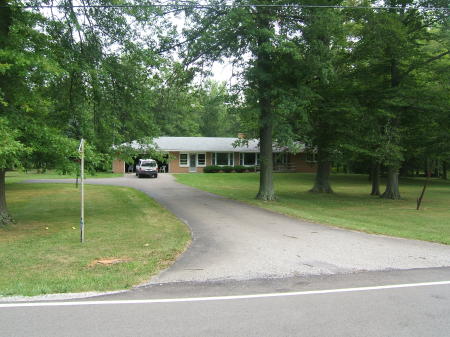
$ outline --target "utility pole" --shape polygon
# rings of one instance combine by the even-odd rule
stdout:
[[[80,166],[81,164],[80,173],[81,196],[81,207],[80,228],[80,242],[84,244],[84,144],[85,142],[83,138],[82,138],[80,142],[79,148],[78,150],[80,154],[81,158]]]

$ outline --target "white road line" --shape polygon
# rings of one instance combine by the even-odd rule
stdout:
[[[0,303],[0,308],[36,307],[63,306],[78,306],[101,305],[145,304],[166,303],[198,302],[207,301],[237,300],[244,299],[253,299],[277,297],[300,296],[308,295],[327,294],[337,293],[358,292],[378,290],[394,289],[446,285],[450,285],[450,281],[439,281],[437,282],[431,282],[389,285],[351,288],[347,288],[323,290],[303,291],[296,292],[274,293],[247,295],[226,296],[206,297],[182,298],[156,299],[132,300],[116,300],[94,301],[77,301],[33,302]]]

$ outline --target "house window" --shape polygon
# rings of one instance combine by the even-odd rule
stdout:
[[[182,167],[187,167],[188,165],[188,154],[186,153],[180,153],[179,158],[179,166]]]
[[[206,154],[204,153],[198,153],[197,156],[197,166],[206,166]]]
[[[233,153],[214,153],[213,156],[213,165],[226,166],[233,166],[234,164],[233,157]]]
[[[216,153],[216,157],[215,155],[216,161],[216,165],[228,165],[228,157],[229,157],[228,153]]]
[[[241,153],[240,160],[240,164],[246,166],[251,166],[258,165],[259,163],[259,157],[257,153]]]
[[[314,162],[318,161],[316,159],[316,153],[314,152],[306,152],[306,162]]]

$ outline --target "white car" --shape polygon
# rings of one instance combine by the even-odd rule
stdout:
[[[139,161],[137,165],[136,166],[136,175],[140,178],[146,176],[157,178],[158,174],[158,165],[156,161],[152,159],[139,159]]]

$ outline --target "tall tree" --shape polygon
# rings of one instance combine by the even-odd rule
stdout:
[[[273,78],[277,92],[275,96],[275,110],[276,138],[280,140],[287,145],[292,145],[292,141],[300,141],[306,143],[309,151],[315,152],[318,163],[318,167],[314,186],[311,192],[332,192],[328,177],[330,173],[331,163],[342,140],[342,130],[345,126],[345,116],[352,107],[344,92],[344,75],[347,70],[344,61],[346,42],[344,38],[341,12],[333,9],[323,8],[311,8],[307,5],[329,5],[329,2],[316,2],[300,1],[295,3],[304,7],[286,7],[280,14],[279,30],[284,34],[277,41],[277,48],[274,53],[276,61]],[[340,1],[333,1],[331,5],[338,5]]]
[[[357,60],[355,68],[360,77],[360,83],[364,81],[367,95],[361,95],[361,105],[366,107],[367,112],[375,113],[377,117],[370,120],[377,122],[371,126],[379,129],[378,145],[376,149],[383,163],[387,166],[388,176],[386,189],[382,195],[383,198],[399,199],[400,195],[398,177],[401,164],[405,157],[407,147],[405,143],[410,117],[412,102],[407,97],[412,97],[407,93],[418,87],[416,75],[423,67],[450,54],[447,46],[441,44],[441,50],[432,52],[426,47],[434,43],[439,43],[440,38],[429,29],[438,25],[447,25],[446,20],[442,12],[425,11],[413,8],[424,4],[423,2],[411,0],[393,0],[384,2],[391,9],[380,11],[363,11],[355,14],[355,21],[361,25],[360,33],[353,37],[357,40],[354,51]],[[440,1],[428,1],[430,5],[438,7],[442,5]]]
[[[260,139],[260,184],[259,191],[256,197],[262,200],[275,200],[272,174],[273,168],[272,154],[273,134],[273,99],[274,89],[272,77],[276,70],[272,56],[276,48],[277,33],[275,27],[279,20],[278,13],[280,8],[270,6],[278,1],[261,0],[253,1],[239,0],[231,2],[220,0],[210,0],[207,8],[193,9],[186,13],[189,20],[189,25],[185,33],[188,42],[185,54],[185,63],[190,65],[207,63],[222,57],[227,57],[241,63],[244,67],[246,88],[255,98],[252,104],[257,107],[258,115],[255,135]],[[243,58],[243,55],[248,55],[248,59]]]
[[[49,1],[32,1],[26,9],[21,1],[14,1],[14,7],[7,1],[0,2],[0,85],[1,133],[5,140],[0,153],[0,210],[3,219],[7,219],[5,195],[5,170],[18,164],[42,169],[59,168],[63,171],[70,170],[80,137],[86,138],[92,146],[88,148],[91,160],[96,162],[105,156],[97,156],[98,151],[109,152],[111,145],[143,136],[152,136],[158,134],[158,127],[154,124],[156,87],[161,82],[160,69],[171,68],[172,58],[163,56],[168,50],[166,45],[173,44],[175,30],[170,22],[163,20],[161,8],[148,6],[114,7],[115,1],[81,1],[76,7],[71,0]],[[51,7],[42,11],[43,4]],[[140,3],[132,1],[126,4]]]
[[[28,130],[36,130],[38,125],[41,125],[45,112],[45,104],[41,104],[41,99],[39,91],[39,85],[43,80],[45,74],[53,73],[47,70],[52,64],[44,59],[45,55],[40,49],[43,39],[45,43],[44,35],[29,27],[34,25],[42,18],[24,11],[19,8],[11,7],[8,1],[0,1],[1,25],[0,34],[0,121],[0,133],[2,142],[0,150],[0,225],[12,221],[6,209],[5,178],[5,171],[20,163],[26,150],[23,141],[26,136],[20,126],[26,126]],[[30,117],[37,113],[36,123],[30,123]],[[41,107],[44,114],[35,111]],[[45,138],[48,134],[43,131],[42,134]]]

